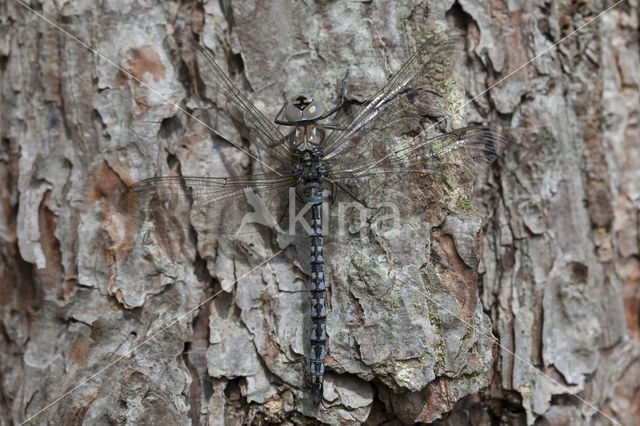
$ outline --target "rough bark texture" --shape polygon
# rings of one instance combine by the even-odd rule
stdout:
[[[0,339],[0,424],[19,424],[99,370],[105,369],[33,419],[36,424],[181,424],[292,423],[365,424],[432,422],[440,424],[533,424],[609,424],[601,411],[628,425],[640,418],[640,132],[638,0],[627,1],[482,95],[483,91],[613,4],[609,1],[393,1],[385,2],[215,1],[154,4],[136,1],[31,3],[32,7],[97,50],[99,57],[12,0],[0,2],[0,182],[0,306],[2,317]],[[450,121],[494,123],[519,129],[519,137],[477,187],[474,209],[465,209],[464,194],[452,196],[432,207],[432,221],[408,223],[394,235],[327,247],[331,293],[325,402],[316,408],[309,403],[307,369],[309,314],[304,259],[293,246],[261,267],[251,271],[280,248],[269,234],[230,245],[209,240],[203,219],[164,227],[143,243],[117,205],[127,183],[178,168],[184,175],[225,175],[247,169],[249,158],[165,101],[193,107],[198,105],[191,89],[198,76],[163,47],[162,39],[178,27],[199,33],[220,64],[268,117],[276,115],[282,94],[311,87],[317,99],[334,100],[339,79],[349,67],[348,101],[366,101],[432,28],[446,24],[466,33],[466,47],[458,71],[467,99],[481,95]],[[223,292],[130,354],[130,350],[214,293],[250,271],[231,292]],[[221,112],[214,125],[242,144],[242,129]]]

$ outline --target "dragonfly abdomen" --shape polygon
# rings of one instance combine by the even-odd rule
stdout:
[[[311,254],[311,283],[310,287],[311,297],[311,319],[312,325],[310,338],[311,342],[310,365],[310,370],[312,382],[312,400],[316,405],[322,400],[325,351],[326,333],[326,310],[325,299],[326,289],[324,279],[324,269],[322,226],[321,216],[322,204],[318,204],[313,204],[311,208],[312,212]]]

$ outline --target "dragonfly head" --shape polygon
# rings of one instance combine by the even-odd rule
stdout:
[[[288,121],[293,122],[312,121],[321,117],[324,112],[322,104],[317,101],[309,94],[299,94],[290,101],[292,102],[288,104],[285,111],[285,117]]]

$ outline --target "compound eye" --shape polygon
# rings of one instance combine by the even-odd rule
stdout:
[[[298,108],[296,104],[296,99],[292,104],[288,104],[286,107],[285,112],[285,117],[287,121],[292,122],[296,122],[302,119],[302,110]]]
[[[312,101],[305,109],[304,111],[304,115],[306,119],[311,120],[315,119],[319,117],[323,114],[324,110],[323,109],[322,104],[316,101]]]

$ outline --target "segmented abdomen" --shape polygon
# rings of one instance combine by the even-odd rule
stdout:
[[[322,398],[326,334],[326,326],[325,322],[326,316],[325,296],[326,292],[324,277],[323,239],[322,234],[322,222],[321,218],[322,204],[315,204],[311,207],[312,211],[311,258],[311,283],[310,287],[311,297],[311,318],[312,326],[310,339],[311,339],[310,370],[312,382],[312,399],[315,404],[319,403]]]

